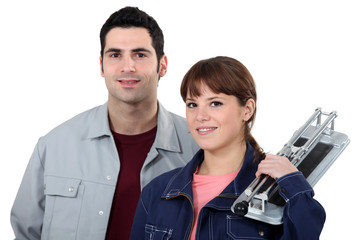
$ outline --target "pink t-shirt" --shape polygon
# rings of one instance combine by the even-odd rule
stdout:
[[[201,209],[210,201],[220,194],[230,183],[230,182],[234,180],[238,173],[238,172],[231,173],[223,175],[208,176],[206,175],[197,175],[197,169],[193,175],[192,187],[193,193],[194,209],[195,219],[193,228],[190,239],[193,240],[195,239],[196,230],[197,228],[198,216]]]

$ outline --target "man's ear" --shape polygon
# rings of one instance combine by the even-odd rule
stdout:
[[[101,55],[99,58],[100,64],[100,68],[101,76],[104,77],[103,66],[103,61]]]
[[[248,99],[244,107],[245,112],[244,113],[243,117],[243,121],[247,122],[253,115],[255,111],[256,105],[255,101],[254,100],[250,98],[251,99]]]
[[[159,77],[161,77],[165,76],[165,75],[167,71],[167,67],[168,63],[166,55],[163,55],[160,60],[159,65],[160,63],[159,72]]]

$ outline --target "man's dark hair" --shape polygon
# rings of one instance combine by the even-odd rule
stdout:
[[[139,10],[137,7],[125,7],[113,13],[107,20],[102,27],[100,32],[101,52],[101,56],[103,57],[105,45],[106,44],[105,39],[107,33],[112,29],[116,27],[128,28],[135,27],[139,27],[147,29],[149,33],[152,40],[152,45],[156,52],[158,63],[158,69],[159,67],[160,58],[164,55],[164,39],[162,31],[158,25],[154,18],[153,18],[143,11]]]

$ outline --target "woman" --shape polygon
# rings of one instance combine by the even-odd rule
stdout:
[[[321,205],[313,198],[313,190],[304,177],[290,162],[287,158],[269,154],[265,155],[253,137],[250,132],[255,118],[256,108],[256,95],[255,84],[248,70],[237,60],[227,57],[217,57],[198,62],[186,73],[181,86],[181,95],[186,104],[186,117],[192,135],[201,149],[186,166],[161,175],[144,188],[139,201],[133,225],[131,239],[307,239],[318,239],[325,220],[325,212]],[[230,208],[234,201],[259,174],[266,174],[274,178],[282,190],[280,194],[286,202],[282,225],[275,226],[243,217],[238,216],[231,212]]]

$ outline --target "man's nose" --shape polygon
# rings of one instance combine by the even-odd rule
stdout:
[[[131,56],[126,56],[123,58],[122,71],[123,72],[135,72],[135,63],[133,59],[132,60]]]

